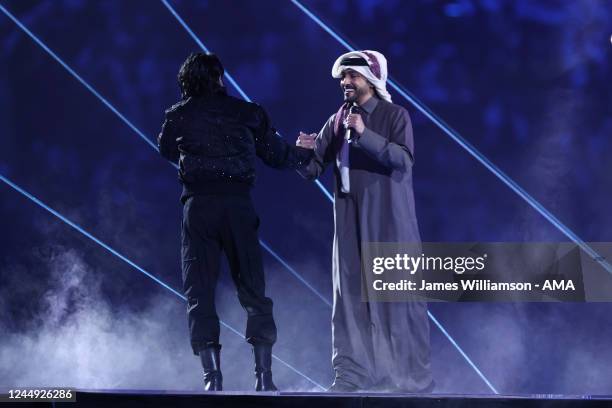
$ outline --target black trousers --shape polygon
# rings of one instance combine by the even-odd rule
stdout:
[[[188,198],[184,203],[182,229],[182,274],[185,294],[188,300],[188,317],[191,342],[194,353],[198,354],[199,350],[211,343],[219,343],[220,327],[215,305],[215,290],[220,267],[220,258],[223,251],[226,255],[237,292],[238,299],[248,315],[245,337],[250,344],[263,343],[273,344],[276,340],[277,332],[272,313],[273,301],[265,295],[265,280],[261,252],[257,232],[259,221],[249,194],[241,195],[201,195]]]

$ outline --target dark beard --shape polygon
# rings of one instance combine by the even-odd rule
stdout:
[[[352,96],[348,97],[344,96],[344,102],[347,103],[354,103],[363,95],[365,91],[361,88],[350,88],[354,90]],[[343,90],[343,97],[344,95],[344,88]]]
[[[344,102],[346,103],[350,103],[351,104],[355,102],[358,98],[357,93],[355,92],[351,95],[353,96],[347,96],[344,98]]]

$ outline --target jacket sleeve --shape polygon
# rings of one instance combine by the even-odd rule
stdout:
[[[311,180],[317,179],[325,170],[329,164],[335,160],[332,147],[334,121],[335,115],[332,115],[320,131],[315,141],[314,153],[307,165],[297,171],[302,175],[302,177]]]
[[[275,129],[271,127],[268,116],[262,107],[257,106],[258,126],[255,130],[255,145],[256,155],[267,165],[273,168],[280,169],[297,169],[302,167],[308,163],[313,154],[311,150],[300,147],[290,145],[279,135],[277,134]]]
[[[357,146],[361,148],[380,163],[385,166],[393,170],[406,171],[411,167],[414,162],[414,157],[413,153],[414,147],[413,136],[411,122],[408,112],[402,108],[391,114],[390,134],[388,139],[375,132],[370,129],[366,128],[357,141]]]
[[[174,112],[168,109],[165,114],[165,119],[160,133],[157,140],[160,153],[163,157],[174,163],[178,162],[180,154],[178,148],[177,139],[179,136],[178,127],[178,115]]]

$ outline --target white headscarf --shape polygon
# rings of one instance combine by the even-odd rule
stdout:
[[[343,70],[351,69],[361,74],[374,86],[379,97],[391,103],[391,97],[386,88],[387,74],[387,61],[383,54],[376,51],[367,50],[361,51],[354,51],[346,53],[340,56],[335,62],[332,69],[332,78],[341,78]],[[368,65],[344,65],[343,63],[346,58],[362,58],[366,61]]]

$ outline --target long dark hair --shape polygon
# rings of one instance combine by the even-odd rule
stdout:
[[[220,93],[225,95],[226,89],[219,83],[219,79],[223,76],[224,70],[220,60],[215,54],[209,53],[191,53],[182,65],[178,74],[178,81],[183,99],[190,97],[210,95]]]

